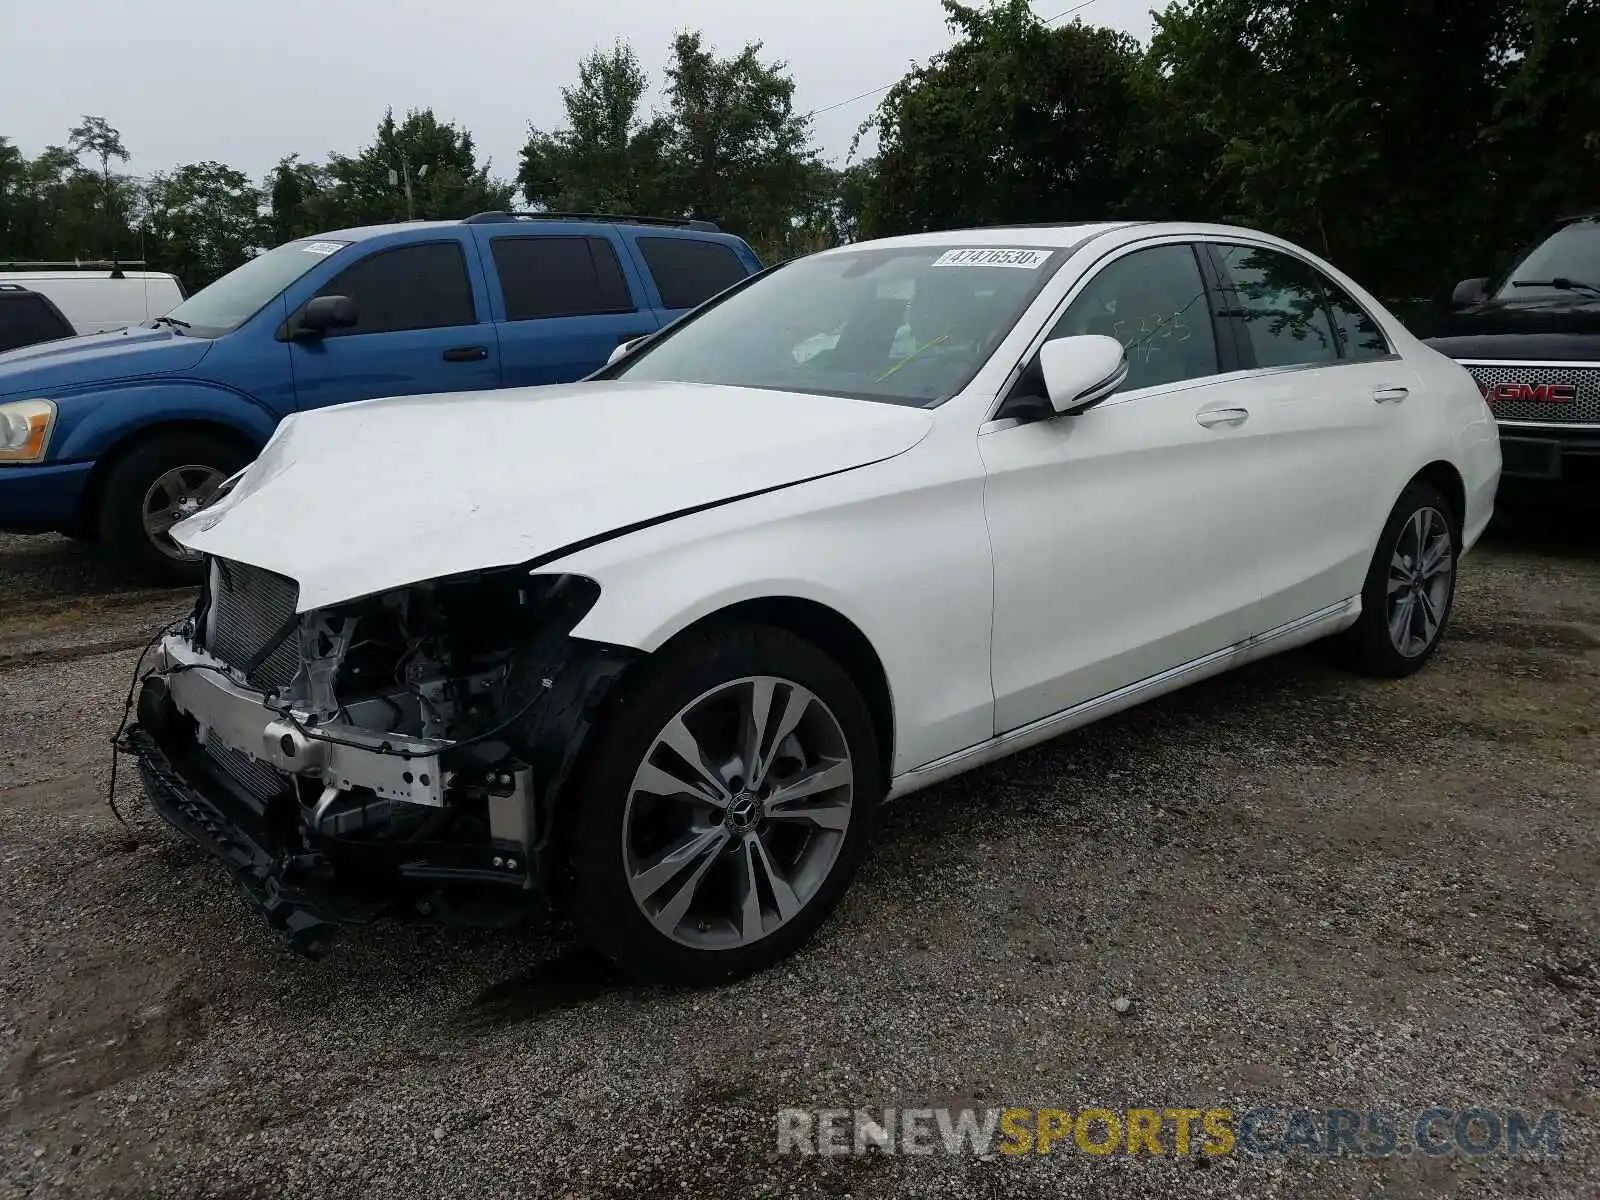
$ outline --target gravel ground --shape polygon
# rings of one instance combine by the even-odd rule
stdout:
[[[1600,840],[1600,536],[1588,537],[1500,540],[1464,563],[1452,639],[1423,675],[1394,685],[1352,680],[1301,652],[1212,681],[891,807],[876,854],[820,937],[790,964],[720,991],[675,994],[626,988],[550,930],[489,935],[380,926],[351,934],[320,964],[290,958],[215,869],[159,825],[130,780],[118,786],[136,847],[106,811],[107,745],[136,652],[127,648],[187,602],[181,593],[120,594],[75,545],[0,539],[0,936],[0,1196],[549,1196],[554,1197],[1593,1196],[1600,1181],[1600,905],[1594,888]],[[775,1154],[775,1110],[785,1106],[1344,1107],[1414,1112],[1436,1103],[1562,1110],[1564,1156],[1556,1160],[1408,1156],[1378,1160],[1049,1156],[801,1158]]]

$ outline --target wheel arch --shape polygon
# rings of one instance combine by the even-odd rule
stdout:
[[[1434,487],[1442,494],[1449,505],[1458,530],[1463,528],[1466,521],[1467,491],[1464,479],[1460,471],[1447,460],[1439,459],[1427,464],[1408,481],[1407,487],[1416,482],[1424,482]]]
[[[888,674],[873,643],[855,623],[835,609],[817,601],[794,596],[769,596],[741,600],[702,616],[676,632],[655,650],[655,654],[667,653],[685,639],[716,629],[739,625],[756,624],[778,628],[806,640],[835,660],[859,687],[871,715],[878,748],[881,783],[886,790],[892,775],[895,740],[895,712]]]

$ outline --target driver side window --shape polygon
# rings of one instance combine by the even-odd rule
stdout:
[[[1105,334],[1123,344],[1130,369],[1123,391],[1215,375],[1220,369],[1207,292],[1191,245],[1168,245],[1137,251],[1111,262],[1092,278],[1051,331],[1050,338],[1084,334]]]
[[[328,337],[471,325],[476,322],[476,311],[460,242],[453,240],[409,245],[378,251],[351,265],[318,291],[318,295],[347,295],[354,300],[359,318],[356,326],[328,331]]]

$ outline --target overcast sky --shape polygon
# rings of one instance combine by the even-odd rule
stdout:
[[[560,87],[573,81],[576,61],[596,46],[628,39],[656,79],[675,29],[698,29],[723,54],[759,39],[766,57],[786,59],[797,82],[797,107],[817,110],[888,83],[950,42],[938,0],[560,0],[463,0],[457,6],[422,0],[0,0],[0,44],[6,48],[0,78],[0,131],[29,155],[65,138],[83,114],[103,115],[119,130],[134,158],[127,169],[140,176],[196,160],[221,160],[259,178],[289,152],[320,162],[332,149],[352,154],[369,141],[386,106],[427,108],[470,129],[499,176],[513,177],[529,120],[546,129],[561,122]],[[871,112],[875,96],[817,115],[814,131],[826,154],[842,159],[857,126]],[[1090,0],[1080,16],[1148,39],[1152,0]],[[1034,0],[1036,13],[1050,18],[1080,0]]]

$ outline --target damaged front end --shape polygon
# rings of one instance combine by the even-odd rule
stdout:
[[[585,577],[503,569],[426,582],[322,611],[298,613],[295,581],[244,563],[213,558],[195,612],[180,630],[161,639],[139,695],[136,720],[119,745],[137,758],[151,803],[169,823],[225,865],[297,951],[317,955],[336,926],[386,915],[472,924],[512,924],[544,906],[554,870],[555,807],[608,687],[637,652],[576,640],[568,635],[598,599],[598,585]]]

